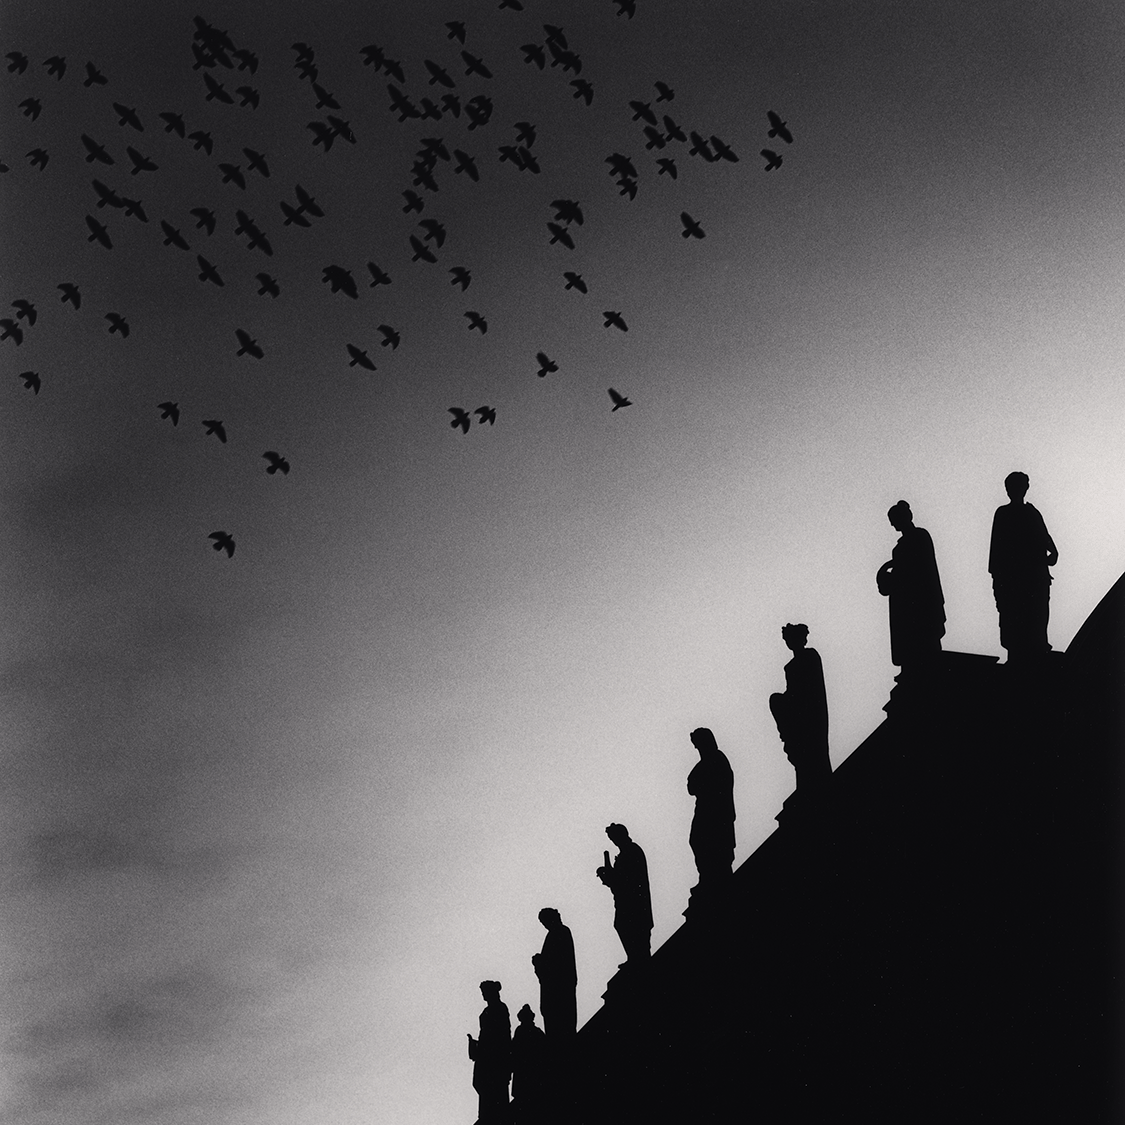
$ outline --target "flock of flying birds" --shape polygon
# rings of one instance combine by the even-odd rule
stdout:
[[[430,96],[410,97],[403,65],[373,43],[360,49],[363,65],[387,76],[388,107],[399,122],[462,119],[470,132],[488,125],[495,110],[491,99],[483,93],[463,99],[448,68],[424,58]],[[201,71],[206,100],[256,110],[262,98],[250,83],[260,64],[255,52],[237,46],[230,36],[196,15],[191,49],[194,70]],[[633,122],[641,122],[646,152],[654,152],[659,176],[679,177],[672,144],[687,145],[687,155],[708,163],[740,161],[736,153],[720,137],[682,128],[661,103],[672,103],[676,93],[665,83],[657,80],[655,101],[630,100]],[[422,214],[429,196],[439,190],[438,174],[441,164],[476,183],[481,179],[477,158],[437,137],[422,138],[411,168],[411,186],[402,192],[404,214]],[[302,42],[292,44],[298,78],[309,83],[317,111],[327,112],[307,125],[313,144],[327,153],[336,142],[358,143],[336,97],[320,84],[314,49]],[[583,59],[570,45],[563,28],[544,23],[545,40],[520,47],[524,63],[541,71],[559,66],[564,74],[581,75]],[[498,162],[535,176],[542,172],[534,150],[538,130],[530,121],[518,121],[513,143],[498,145]],[[576,230],[586,221],[579,201],[561,198],[551,201],[552,216],[546,223],[549,243],[574,251]],[[418,232],[408,235],[413,261],[434,264],[448,234],[439,219],[416,218]],[[219,162],[220,183],[246,191],[248,176],[271,177],[267,155],[243,146],[244,163]],[[143,203],[93,177],[94,211],[110,208],[141,223],[150,222]],[[286,226],[308,227],[326,215],[314,196],[298,184],[293,186],[293,201],[277,201]],[[20,345],[39,315],[33,302],[21,297],[12,302],[16,318],[0,318],[0,340]],[[160,111],[163,132],[180,138],[211,157],[215,142],[209,131],[189,130],[181,112]],[[622,197],[635,200],[641,175],[631,158],[616,151],[604,159]],[[468,35],[463,21],[446,22],[447,39],[458,44],[465,77],[493,78],[485,61],[464,48]],[[273,257],[271,241],[256,221],[242,208],[235,210],[234,236],[246,238],[246,248]],[[335,263],[323,268],[322,282],[355,301],[360,289],[351,271]],[[496,408],[485,404],[472,411],[450,406],[451,426],[468,434],[475,414],[478,425],[495,424]],[[83,132],[79,136],[87,164],[114,166],[118,163],[105,144]],[[113,101],[117,126],[141,134],[147,131],[136,107]],[[115,243],[107,224],[87,211],[88,240],[111,252]],[[160,165],[131,145],[124,146],[131,176],[157,172]],[[197,230],[210,238],[220,223],[214,209],[200,205],[190,209]],[[161,217],[162,245],[190,253],[192,248],[179,228]],[[237,355],[262,360],[266,351],[245,329],[236,328]],[[196,252],[199,282],[223,288],[226,283],[213,262]],[[377,370],[367,351],[350,341],[346,346],[350,367]],[[596,92],[588,78],[570,79],[574,99],[591,106]],[[266,271],[256,273],[258,296],[279,297],[279,281]],[[704,239],[702,224],[685,210],[680,215],[683,239]],[[472,270],[457,264],[449,269],[450,283],[464,293],[472,283]],[[784,121],[768,110],[769,135],[791,145],[793,138]],[[59,283],[60,301],[79,309],[83,300],[77,283]],[[267,474],[289,474],[290,463],[275,450],[266,450]],[[226,530],[210,533],[213,548],[233,557],[236,542]],[[131,327],[123,314],[107,311],[108,333],[128,337]],[[57,55],[42,61],[48,75],[62,81],[67,71],[67,58]],[[402,337],[392,325],[379,324],[380,345],[397,351]],[[83,87],[106,86],[110,81],[91,61],[86,63]],[[9,74],[24,75],[31,62],[21,51],[7,53]],[[582,274],[564,270],[565,288],[586,296],[589,287]],[[469,331],[488,333],[488,319],[475,309],[463,313]],[[227,432],[221,419],[201,419],[206,434],[226,444]],[[630,330],[620,310],[603,310],[604,329]],[[43,109],[41,98],[27,97],[18,103],[26,118],[36,121]],[[157,403],[161,419],[178,426],[181,410],[175,401]],[[540,378],[559,371],[558,363],[542,351],[536,354]],[[40,146],[26,153],[31,166],[46,170],[51,154]],[[368,261],[371,289],[393,281],[378,264]],[[231,92],[211,72],[251,76]],[[42,385],[38,372],[21,372],[25,387],[38,395]],[[762,148],[767,173],[783,164],[778,152]],[[633,404],[627,397],[611,387],[612,412]],[[614,0],[619,15],[634,16],[633,0]],[[520,0],[501,0],[499,8],[522,12]],[[11,169],[0,160],[0,174]]]

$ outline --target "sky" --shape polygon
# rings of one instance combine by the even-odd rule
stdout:
[[[477,1114],[464,1035],[477,1032],[480,979],[500,979],[510,1012],[539,998],[530,958],[543,943],[538,909],[554,905],[576,938],[579,1024],[593,1015],[622,955],[599,867],[609,822],[624,822],[649,857],[657,947],[678,928],[695,873],[689,848],[691,729],[710,726],[736,773],[738,864],[766,838],[794,781],[766,703],[784,685],[782,624],[804,621],[825,665],[835,766],[878,725],[895,670],[875,573],[896,542],[885,511],[902,498],[933,537],[947,604],[946,648],[1003,656],[986,568],[989,528],[1009,471],[1023,470],[1058,548],[1049,635],[1061,650],[1125,566],[1122,348],[1124,343],[1125,11],[1115,2],[637,2],[631,17],[609,0],[291,4],[6,0],[0,41],[29,60],[25,71],[0,69],[1,302],[31,301],[38,317],[0,344],[3,625],[0,634],[0,1120],[5,1125],[467,1125]],[[196,14],[256,56],[257,70],[195,66]],[[582,74],[525,61],[522,45],[544,43],[558,25]],[[439,106],[441,119],[398,119],[387,85]],[[430,159],[433,188],[410,182],[423,138],[440,138],[453,159]],[[534,126],[533,169],[499,157],[520,122]],[[672,127],[725,143],[736,160],[691,155]],[[578,202],[584,222],[562,223],[575,248],[551,240],[556,198]],[[163,127],[162,111],[213,137],[210,155]],[[636,166],[636,198],[623,195],[605,158],[619,152]],[[92,180],[141,205],[147,222],[99,199]],[[403,82],[363,61],[367,44],[403,66]],[[285,223],[301,185],[324,213]],[[236,232],[239,209],[268,237],[271,254]],[[331,265],[351,272],[356,298],[322,280]],[[471,123],[463,106],[478,95],[492,100],[487,122]],[[326,150],[307,125],[346,120]],[[793,142],[767,138],[769,109],[787,122]],[[317,73],[301,75],[293,43],[308,44]],[[454,170],[456,148],[475,159],[479,181]],[[630,101],[655,113],[658,149]],[[263,356],[239,355],[238,329],[257,341]],[[136,111],[144,131],[119,122],[114,102]],[[246,187],[223,181],[219,163],[239,165]],[[193,207],[215,212],[215,233],[197,227]],[[62,303],[60,283],[78,284],[82,306]],[[235,98],[207,100],[206,74]],[[245,148],[264,154],[269,176],[250,168]],[[127,145],[157,166],[133,173]],[[581,273],[588,290],[565,289],[564,270]],[[86,159],[85,134],[114,161]],[[105,226],[112,248],[96,242],[87,215]],[[201,254],[224,283],[199,280]],[[465,49],[493,75],[466,73]],[[377,369],[349,365],[352,343]],[[437,259],[413,261],[412,235]],[[190,247],[165,244],[164,220]]]

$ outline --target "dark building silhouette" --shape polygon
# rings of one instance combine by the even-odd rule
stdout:
[[[1025,666],[1000,665],[994,657],[943,651],[923,676],[895,685],[881,725],[832,773],[817,817],[779,816],[779,826],[731,876],[712,909],[691,916],[652,956],[642,982],[615,976],[603,1005],[578,1033],[566,1120],[577,1125],[618,1125],[623,1121],[822,1123],[1076,1122],[1113,1125],[1125,1119],[1121,1090],[1123,978],[1121,767],[1125,730],[1125,575],[1094,610],[1067,650]]]
[[[532,957],[532,964],[540,983],[540,1008],[546,1033],[552,1044],[561,1044],[573,1038],[577,1024],[576,990],[577,978],[574,944],[570,929],[563,923],[557,910],[549,906],[540,910],[538,918],[547,931],[541,951]]]
[[[773,693],[769,698],[769,705],[787,756],[797,773],[797,794],[804,798],[821,793],[831,772],[828,741],[829,717],[822,663],[818,651],[807,646],[808,628],[803,624],[786,624],[782,630],[783,639],[794,655],[785,666],[786,689],[784,693]]]
[[[509,1119],[509,1081],[511,1073],[511,1029],[508,1008],[500,999],[501,984],[496,981],[482,981],[479,986],[486,1005],[479,1018],[479,1038],[467,1035],[469,1056],[473,1061],[473,1086],[479,1097],[478,1125],[506,1125]]]
[[[999,615],[1001,644],[1008,652],[1009,661],[1040,657],[1050,650],[1047,635],[1051,578],[1049,568],[1058,561],[1058,552],[1041,515],[1035,507],[1024,500],[1029,487],[1029,478],[1023,472],[1012,472],[1004,482],[1010,501],[996,510],[992,527],[988,568],[992,578],[994,595]]]
[[[937,657],[945,631],[944,599],[931,536],[926,530],[915,526],[909,504],[901,499],[888,510],[888,519],[900,535],[889,560],[877,572],[877,586],[880,593],[890,599],[889,613],[892,663],[903,669],[900,675],[922,669]]]
[[[613,894],[615,910],[614,927],[626,952],[627,963],[647,960],[650,955],[653,920],[647,861],[643,850],[630,836],[625,825],[614,823],[605,828],[607,836],[620,849],[617,857],[611,861],[608,852],[604,852],[605,864],[595,872]]]

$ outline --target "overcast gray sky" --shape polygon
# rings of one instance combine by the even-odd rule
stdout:
[[[739,862],[767,836],[793,781],[765,701],[783,686],[781,625],[803,620],[825,662],[836,765],[878,724],[892,679],[885,607],[873,577],[896,541],[885,510],[902,497],[933,536],[948,606],[947,648],[1001,654],[986,568],[988,532],[1006,473],[1021,468],[1059,548],[1049,636],[1062,649],[1125,564],[1122,349],[1125,11],[1116,3],[676,3],[640,0],[629,19],[610,0],[434,3],[100,3],[6,0],[2,49],[27,55],[26,72],[0,70],[4,301],[31,300],[38,320],[0,343],[4,488],[0,862],[0,1120],[7,1125],[320,1125],[470,1123],[477,1112],[464,1033],[476,1031],[480,979],[500,979],[511,1012],[539,998],[529,959],[543,942],[537,909],[555,905],[577,940],[580,1022],[592,1015],[620,958],[609,894],[595,877],[611,820],[624,822],[649,855],[658,944],[677,928],[695,874],[688,845],[690,729],[709,725],[735,768]],[[476,158],[479,183],[438,159],[421,215],[402,211],[424,137]],[[192,66],[196,13],[258,57],[256,72]],[[571,73],[526,62],[520,46],[545,43],[544,23],[560,25],[594,92],[591,106],[575,98]],[[462,116],[399,122],[387,83],[420,102],[455,93]],[[556,198],[580,202],[572,250],[549,240]],[[706,161],[672,136],[663,115],[739,157]],[[258,92],[258,109],[208,99],[203,75]],[[498,158],[530,121],[538,173]],[[616,151],[636,165],[636,199],[622,196],[605,160]],[[331,110],[295,68],[293,42],[308,43]],[[164,128],[164,111],[213,136],[211,156]],[[297,183],[317,198],[324,217],[284,224]],[[410,260],[429,218],[445,227],[436,263]],[[148,223],[98,201],[92,179],[141,204]],[[306,125],[331,114],[351,123],[325,152]],[[651,103],[665,149],[650,149],[630,100]],[[403,65],[404,83],[362,62],[368,43]],[[234,233],[239,209],[267,234],[271,256]],[[331,292],[321,273],[332,264],[352,272],[359,296]],[[494,77],[468,76],[449,19]],[[488,96],[492,117],[471,129],[464,104]],[[769,109],[787,120],[794,142],[767,139]],[[237,328],[259,341],[263,357],[238,356]],[[137,109],[144,132],[119,123],[113,102]],[[88,239],[87,214],[106,226],[112,250]],[[430,83],[425,59],[447,69],[455,90]],[[221,182],[220,161],[241,166],[247,186]],[[82,134],[103,145],[113,165],[87,159]],[[292,471],[267,475],[264,450],[284,455]],[[367,351],[377,371],[349,365],[348,343]],[[199,281],[198,254],[214,265],[225,285]],[[234,537],[234,557],[211,550],[216,529]],[[249,169],[244,147],[265,154],[270,177]],[[215,234],[196,228],[196,207],[215,211]],[[60,302],[61,282],[79,285],[81,308]],[[132,174],[127,144],[158,166]],[[589,293],[564,289],[564,270],[582,273]],[[470,411],[469,432],[451,427],[450,406]],[[107,312],[126,317],[130,336],[110,334]],[[223,421],[227,443],[204,433],[203,418]],[[620,311],[629,331],[603,327],[604,310]],[[259,295],[259,271],[276,279],[279,296]],[[455,265],[472,271],[466,292],[450,283]],[[163,219],[191,248],[164,244]],[[682,210],[706,236],[683,238]],[[369,261],[393,279],[372,289]],[[610,386],[633,404],[612,412]],[[107,80],[84,85],[88,60]],[[559,370],[538,377],[540,350]]]

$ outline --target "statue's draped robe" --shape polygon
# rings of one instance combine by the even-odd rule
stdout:
[[[688,792],[695,797],[695,809],[690,831],[689,842],[694,855],[701,882],[711,876],[729,873],[732,866],[735,843],[734,820],[733,772],[726,756],[718,749],[708,750],[690,772],[687,781]]]
[[[911,525],[905,530],[892,551],[891,572],[886,581],[885,591],[889,596],[889,609],[892,663],[901,667],[937,653],[945,630],[944,598],[931,537],[925,529]]]
[[[473,1085],[479,1096],[479,1125],[505,1121],[509,1102],[508,1085],[511,1072],[511,1035],[510,1018],[507,1006],[500,999],[487,1003],[479,1018],[479,1036],[474,1052]]]
[[[648,954],[653,920],[647,862],[643,851],[635,841],[629,840],[621,848],[610,868],[607,882],[613,894],[615,907],[614,926],[629,959]]]
[[[577,976],[573,939],[569,928],[562,923],[548,931],[535,969],[540,983],[540,1009],[546,1034],[552,1040],[573,1035],[577,1025],[576,992]]]
[[[1009,653],[1042,652],[1048,648],[1047,631],[1051,577],[1047,562],[1048,554],[1054,552],[1054,545],[1039,511],[1031,504],[1023,502],[1001,506],[995,512],[992,529],[988,569],[992,576],[994,595],[999,614],[1001,644]]]
[[[770,704],[786,753],[797,772],[798,789],[816,788],[831,772],[828,741],[829,716],[822,663],[818,652],[810,647],[795,651],[792,659],[785,665],[786,691],[770,696]]]

